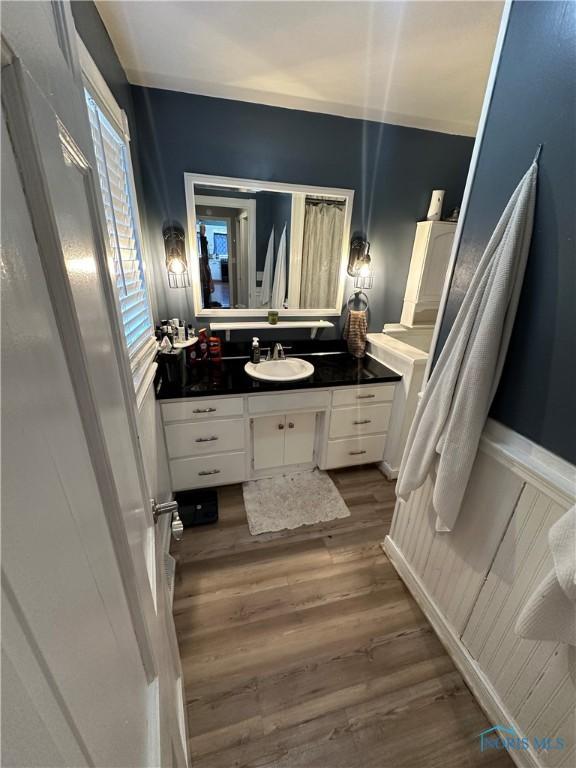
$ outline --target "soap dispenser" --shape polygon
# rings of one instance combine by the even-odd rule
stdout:
[[[251,361],[254,365],[260,362],[260,354],[261,354],[260,350],[259,341],[258,337],[253,337],[252,345],[251,350]]]

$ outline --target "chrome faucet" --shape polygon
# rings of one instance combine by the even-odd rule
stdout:
[[[286,360],[284,349],[280,343],[276,343],[273,348],[271,359],[274,360]]]

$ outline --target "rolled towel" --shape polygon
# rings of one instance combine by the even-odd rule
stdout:
[[[365,355],[366,342],[367,338],[367,318],[365,310],[349,310],[344,330],[343,337],[347,340],[349,352],[355,357],[360,358]]]
[[[515,627],[516,634],[527,639],[559,642],[576,646],[576,505],[571,508],[549,529],[548,541],[554,563],[553,568],[523,606]]]

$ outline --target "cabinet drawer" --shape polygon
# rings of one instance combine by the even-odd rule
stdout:
[[[171,423],[164,426],[168,455],[170,459],[192,456],[211,454],[221,451],[235,451],[244,450],[244,419],[218,420],[208,421]]]
[[[381,461],[383,457],[385,438],[383,435],[371,435],[367,436],[355,437],[328,441],[326,467],[327,469]]]
[[[392,405],[391,403],[383,403],[378,405],[351,407],[334,409],[331,414],[329,438],[334,438],[383,432],[387,431]]]
[[[330,393],[327,391],[306,391],[292,393],[255,396],[248,397],[248,409],[249,413],[254,414],[270,412],[280,412],[284,413],[291,410],[297,410],[301,411],[305,409],[309,411],[316,409],[323,409],[329,405]]]
[[[391,402],[394,396],[395,384],[384,384],[371,386],[365,385],[350,389],[338,389],[334,391],[332,402],[333,406],[342,406],[358,404],[369,404],[381,402]]]
[[[174,491],[192,489],[202,487],[242,482],[246,479],[245,474],[245,452],[239,452],[215,455],[171,460],[169,463]]]
[[[243,397],[227,398],[219,398],[203,399],[173,403],[161,404],[163,422],[166,423],[176,421],[197,420],[225,416],[239,416],[243,415]]]

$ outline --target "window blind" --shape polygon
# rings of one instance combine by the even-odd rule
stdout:
[[[150,354],[154,348],[153,335],[153,326],[146,286],[136,219],[128,154],[124,137],[115,129],[89,92],[85,90],[98,173],[114,267],[113,278],[118,295],[123,329],[134,380],[138,380],[143,373],[142,368],[150,359]]]

